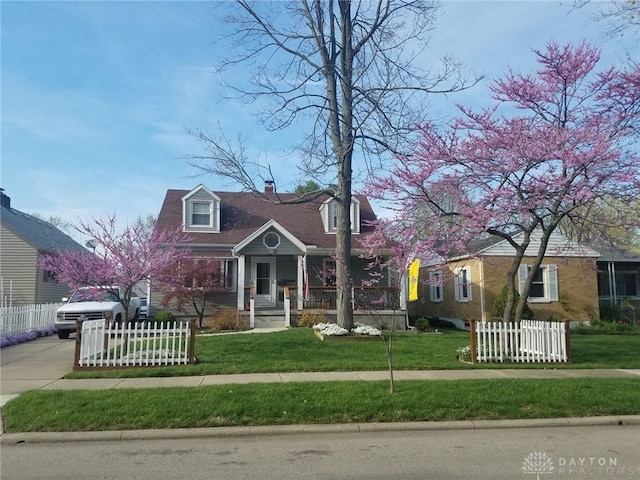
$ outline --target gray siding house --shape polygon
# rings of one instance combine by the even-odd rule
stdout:
[[[225,275],[226,294],[222,304],[243,313],[249,310],[250,299],[255,301],[256,314],[280,316],[286,292],[288,292],[294,317],[306,309],[322,309],[331,317],[336,307],[335,262],[336,234],[336,201],[328,195],[303,203],[286,203],[297,198],[292,194],[274,192],[272,184],[267,183],[262,197],[248,192],[214,192],[201,184],[191,190],[168,190],[158,217],[158,228],[172,228],[181,225],[189,237],[189,246],[194,257],[211,257],[220,261],[220,269]],[[367,198],[362,195],[354,195],[351,206],[352,244],[351,272],[356,314],[368,311],[389,309],[398,302],[399,294],[388,269],[383,269],[380,283],[374,287],[364,287],[371,274],[363,242],[375,230],[370,224],[376,217]],[[392,253],[390,244],[379,249],[376,254],[382,258]],[[152,306],[158,309],[159,295],[152,295]]]
[[[38,265],[38,257],[44,253],[65,250],[81,251],[86,249],[70,237],[49,223],[12,208],[10,198],[2,191],[0,205],[0,292],[3,304],[24,305],[57,302],[70,293],[66,284],[59,283],[51,272],[42,270]]]

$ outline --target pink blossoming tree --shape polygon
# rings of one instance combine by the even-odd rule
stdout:
[[[162,301],[163,307],[174,306],[177,311],[187,312],[187,306],[191,306],[198,317],[198,324],[199,328],[203,327],[204,314],[208,303],[213,303],[217,300],[222,300],[223,295],[228,291],[226,283],[227,276],[224,267],[225,263],[215,258],[191,258],[180,261],[179,271],[182,281],[177,283],[173,282],[166,289]]]
[[[180,283],[181,279],[176,268],[168,268],[190,255],[190,250],[183,246],[186,242],[186,237],[181,228],[169,230],[158,229],[154,218],[138,219],[125,227],[122,232],[117,229],[116,215],[110,215],[105,218],[94,218],[92,222],[81,221],[76,231],[95,240],[96,252],[71,252],[61,251],[44,255],[38,260],[41,268],[54,272],[60,282],[67,283],[72,290],[89,286],[99,287],[108,286],[120,286],[124,292],[121,302],[127,314],[130,300],[135,287],[138,283],[152,278],[160,285],[174,285]]]
[[[520,319],[536,272],[543,260],[551,234],[565,222],[599,224],[605,227],[614,222],[617,227],[637,228],[640,220],[621,211],[601,219],[589,218],[589,222],[580,221],[580,216],[606,210],[587,206],[626,203],[637,200],[640,193],[638,138],[640,122],[640,67],[625,71],[615,68],[595,72],[600,52],[588,44],[560,46],[551,42],[544,51],[534,51],[540,67],[534,74],[524,75],[510,71],[491,86],[496,104],[491,108],[477,112],[459,105],[461,116],[443,128],[428,123],[419,127],[422,138],[413,155],[400,158],[391,175],[378,178],[369,187],[371,197],[388,200],[396,215],[384,227],[390,235],[411,249],[414,255],[440,263],[454,256],[474,254],[473,243],[491,238],[505,240],[515,251],[507,276],[508,297],[503,320]],[[539,247],[518,301],[516,302],[516,276],[523,257],[534,236],[539,239]]]

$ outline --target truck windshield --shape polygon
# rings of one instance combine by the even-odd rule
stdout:
[[[103,302],[119,302],[118,296],[115,292],[111,290],[97,289],[82,289],[74,292],[69,300],[69,303],[92,301]]]

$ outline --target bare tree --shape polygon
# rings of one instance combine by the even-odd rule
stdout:
[[[626,31],[635,30],[636,34],[640,34],[640,1],[636,0],[613,0],[605,2],[598,2],[598,12],[595,16],[596,20],[601,20],[609,23],[609,30],[611,34],[616,35],[622,34]],[[581,8],[588,4],[592,3],[592,0],[574,0],[573,5],[573,9]]]
[[[349,330],[353,324],[352,295],[349,280],[351,245],[350,209],[354,179],[361,178],[380,166],[389,155],[406,153],[409,140],[414,138],[416,123],[428,117],[427,94],[459,91],[476,83],[479,79],[463,77],[461,65],[451,56],[439,59],[437,71],[420,67],[427,62],[425,51],[429,33],[434,27],[439,5],[433,0],[383,0],[358,2],[345,0],[302,0],[295,2],[254,2],[238,0],[223,19],[232,25],[233,57],[220,61],[220,71],[239,65],[254,68],[248,87],[237,85],[232,88],[240,99],[250,102],[264,99],[271,104],[258,115],[262,123],[269,131],[278,131],[294,125],[308,125],[308,133],[292,148],[302,154],[301,168],[306,178],[323,179],[326,186],[304,194],[296,201],[308,201],[322,194],[330,194],[337,203],[336,257],[337,309],[338,324]],[[223,132],[213,135],[203,130],[192,130],[192,134],[202,142],[204,154],[188,156],[187,161],[204,174],[212,174],[230,179],[246,190],[258,193],[255,179],[269,180],[277,182],[270,165],[248,158],[244,140],[233,142]],[[277,195],[268,197],[272,201],[282,201]]]
[[[59,216],[51,215],[46,218],[42,215],[38,213],[33,212],[29,214],[29,215],[40,220],[46,221],[48,223],[69,235],[74,227],[72,223],[66,220]]]

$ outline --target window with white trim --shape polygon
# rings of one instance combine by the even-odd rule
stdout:
[[[472,299],[471,266],[468,266],[456,268],[454,271],[454,289],[455,300],[458,302],[470,302]]]
[[[220,261],[221,275],[221,281],[225,289],[234,292],[237,290],[237,282],[236,277],[237,273],[236,262],[234,259],[225,259]]]
[[[209,290],[219,290],[218,286],[222,289],[232,292],[237,291],[237,268],[235,259],[205,258],[189,258],[181,261],[179,268],[187,268],[184,278],[184,286],[195,289],[207,288]],[[188,266],[184,263],[190,262]]]
[[[213,226],[213,202],[191,201],[191,206],[190,225],[195,226],[206,226],[210,227]]]
[[[558,301],[558,290],[557,265],[542,265],[534,272],[528,298],[528,301],[534,303],[536,302],[541,303]],[[520,265],[519,270],[519,292],[522,293],[524,285],[532,267],[529,265]]]
[[[325,233],[335,233],[337,230],[337,200],[333,199],[332,200],[325,202],[321,207],[322,220],[325,228]],[[351,202],[350,213],[350,220],[352,233],[360,233],[360,203],[355,199]]]
[[[435,303],[443,301],[443,283],[442,270],[435,271],[429,272],[429,295],[430,301]]]

